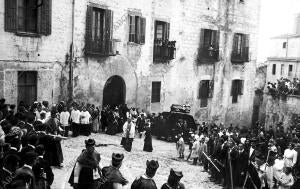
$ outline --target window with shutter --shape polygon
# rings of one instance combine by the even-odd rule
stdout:
[[[35,36],[30,34],[34,34],[51,35],[51,0],[5,0],[5,31],[10,32],[15,32],[19,35],[30,36]]]
[[[134,15],[130,15],[128,16],[129,20],[129,42],[132,42],[138,44],[144,44],[145,42],[145,27],[146,21],[144,17]]]
[[[231,93],[232,99],[232,103],[237,103],[238,101],[238,97],[239,95],[243,95],[244,87],[244,81],[242,80],[233,80],[232,82]]]
[[[18,102],[22,101],[26,104],[29,105],[36,101],[37,95],[37,72],[35,71],[22,71],[18,72]]]
[[[249,36],[250,35],[246,34],[235,33],[233,39],[233,43],[231,59],[232,63],[241,63],[248,62],[249,60]]]
[[[175,58],[175,52],[176,50],[175,45],[176,41],[169,41],[170,24],[166,22],[160,21],[155,21],[155,26],[154,41],[153,58],[154,62],[166,62],[170,60]]]
[[[220,34],[219,36],[219,31],[207,29],[201,29],[200,38],[200,42],[198,56],[198,61],[200,64],[204,63],[213,63],[219,60],[219,40]]]
[[[152,89],[151,102],[153,103],[160,102],[161,85],[161,82],[152,82]]]
[[[199,86],[199,94],[198,96],[200,100],[200,107],[207,107],[208,103],[208,98],[212,98],[213,92],[213,81],[209,80],[201,80]]]
[[[113,42],[112,38],[113,34],[113,30],[112,26],[113,22],[113,13],[112,11],[107,9],[103,9],[87,5],[86,23],[85,46],[85,53],[91,55],[109,56],[114,54],[113,49]]]

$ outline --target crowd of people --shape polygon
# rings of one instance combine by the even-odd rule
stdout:
[[[103,167],[101,161],[101,157],[99,153],[95,150],[95,139],[89,139],[85,141],[86,150],[85,148],[77,159],[69,180],[70,185],[75,189],[122,189],[124,185],[129,185],[131,189],[157,189],[157,186],[153,178],[155,176],[156,172],[159,167],[159,162],[154,160],[146,160],[146,169],[144,174],[136,178],[130,185],[126,179],[119,170],[122,165],[122,162],[124,158],[124,154],[116,153],[112,153],[111,165]],[[167,182],[162,185],[160,189],[185,189],[184,184],[180,182],[183,175],[181,171],[176,171],[170,168],[170,173],[168,177]]]
[[[275,130],[271,129],[267,131],[258,125],[250,130],[248,129],[233,128],[232,126],[225,128],[222,124],[218,126],[215,124],[207,124],[203,123],[197,132],[190,132],[190,139],[186,142],[180,134],[176,144],[178,152],[179,158],[184,158],[185,143],[188,143],[189,151],[186,160],[192,159],[192,165],[199,165],[203,166],[203,170],[209,172],[211,176],[210,180],[228,189],[237,188],[252,188],[257,189],[264,188],[293,189],[300,188],[300,154],[299,131],[295,128],[285,132],[281,124],[278,124]]]
[[[81,103],[74,103],[68,104],[61,102],[50,107],[48,101],[35,102],[30,106],[20,103],[17,109],[15,105],[5,105],[5,99],[0,99],[0,185],[0,189],[24,188],[39,189],[50,188],[55,176],[52,171],[53,166],[61,169],[63,161],[63,154],[61,146],[61,140],[80,135],[88,136],[93,132],[103,132],[111,135],[122,133],[121,145],[130,153],[134,138],[145,136],[143,151],[152,152],[152,134],[160,136],[159,127],[166,124],[166,118],[162,115],[148,114],[135,108],[128,108],[125,104],[114,107],[106,106],[101,110],[93,105]],[[276,188],[283,189],[288,188],[295,189],[300,187],[300,155],[299,131],[295,127],[284,130],[281,124],[276,125],[276,128],[267,130],[258,124],[251,129],[220,125],[203,123],[195,130],[188,127],[186,121],[178,121],[174,126],[176,131],[176,148],[180,159],[185,159],[193,165],[203,165],[203,170],[210,173],[212,181],[226,188]],[[112,154],[112,165],[104,167],[100,164],[101,158],[99,153],[95,151],[95,142],[92,138],[85,141],[86,148],[76,160],[69,182],[75,189],[120,188],[124,185],[128,185],[128,182],[119,171],[124,155],[120,154]],[[147,161],[145,175],[139,177],[131,184],[131,188],[157,188],[153,177],[159,166],[158,161]],[[185,188],[181,182],[182,173],[171,169],[168,181],[160,188]]]

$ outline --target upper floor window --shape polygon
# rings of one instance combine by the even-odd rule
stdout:
[[[200,43],[198,55],[198,59],[199,63],[209,63],[218,61],[219,57],[219,44],[220,32],[216,30],[205,29],[201,29],[200,38]]]
[[[231,58],[231,62],[234,63],[241,63],[248,62],[249,60],[249,35],[245,34],[235,33],[234,36],[233,41],[233,45]]]
[[[51,0],[5,0],[5,31],[10,32],[15,32],[21,35],[35,34],[50,35],[51,33]]]
[[[201,80],[199,84],[199,88],[198,99],[200,99],[200,107],[207,107],[208,103],[208,99],[213,97],[213,87],[214,89],[213,84],[214,84],[213,80]]]
[[[283,42],[282,48],[286,48],[287,44],[287,42]]]
[[[106,9],[99,8],[90,6],[87,7],[86,25],[85,48],[85,53],[87,54],[102,55],[107,56],[112,55],[114,54],[113,49],[113,45],[114,45],[112,37],[113,35],[113,26],[112,28],[113,20],[113,11]]]
[[[175,58],[175,52],[176,50],[175,45],[176,41],[169,41],[169,37],[170,25],[169,23],[161,21],[155,21],[155,28],[154,41],[153,60],[156,61],[163,61],[170,60]]]
[[[129,42],[133,42],[139,44],[144,44],[145,42],[145,33],[146,19],[142,17],[139,16],[129,15]]]
[[[232,103],[237,103],[238,101],[238,97],[239,95],[243,95],[244,85],[244,81],[242,80],[232,80],[231,94],[232,98]]]

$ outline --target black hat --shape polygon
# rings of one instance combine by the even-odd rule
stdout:
[[[93,139],[87,139],[89,140],[85,140],[86,147],[87,146],[94,146],[95,144],[95,140]]]
[[[43,105],[46,107],[48,107],[49,103],[48,101],[43,101],[42,104]]]
[[[183,176],[182,172],[180,171],[175,171],[171,168],[169,177],[172,177],[173,179],[178,181],[179,183],[179,181]]]
[[[118,166],[119,166],[124,158],[124,155],[122,154],[117,153],[113,153],[112,156],[112,162],[113,166],[117,167]]]
[[[150,160],[152,161],[147,160],[146,165],[147,165],[147,169],[156,170],[158,169],[159,165],[158,161]]]

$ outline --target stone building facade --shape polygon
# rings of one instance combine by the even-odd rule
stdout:
[[[36,6],[36,32],[28,32],[33,24],[25,23],[28,27],[25,31],[19,32],[20,28],[24,30],[19,15],[11,13],[19,10],[10,0],[0,1],[0,46],[0,80],[0,95],[7,99],[7,103],[17,103],[23,95],[19,93],[26,88],[30,74],[23,71],[35,71],[36,94],[37,100],[47,100],[54,103],[60,100],[67,100],[69,96],[73,96],[74,100],[92,103],[97,105],[108,104],[115,101],[144,109],[149,112],[169,111],[171,104],[188,104],[192,106],[191,113],[200,121],[214,121],[250,126],[252,117],[256,64],[258,23],[260,6],[259,0],[156,0],[55,0],[50,1],[44,0],[42,4]],[[31,91],[35,90],[32,86]]]
[[[267,61],[266,82],[267,83],[269,82],[276,83],[278,79],[282,78],[286,78],[292,81],[296,78],[300,79],[300,53],[299,49],[300,43],[300,15],[296,15],[295,22],[295,29],[293,34],[286,34],[278,36],[272,38],[272,49],[270,50],[270,54]],[[293,124],[293,120],[300,115],[300,106],[299,108],[300,99],[298,95],[290,95],[286,98],[275,98],[268,94],[268,90],[266,88],[264,96],[263,104],[265,119],[265,124],[267,128],[274,126],[278,123],[282,122],[285,129],[286,129]]]

